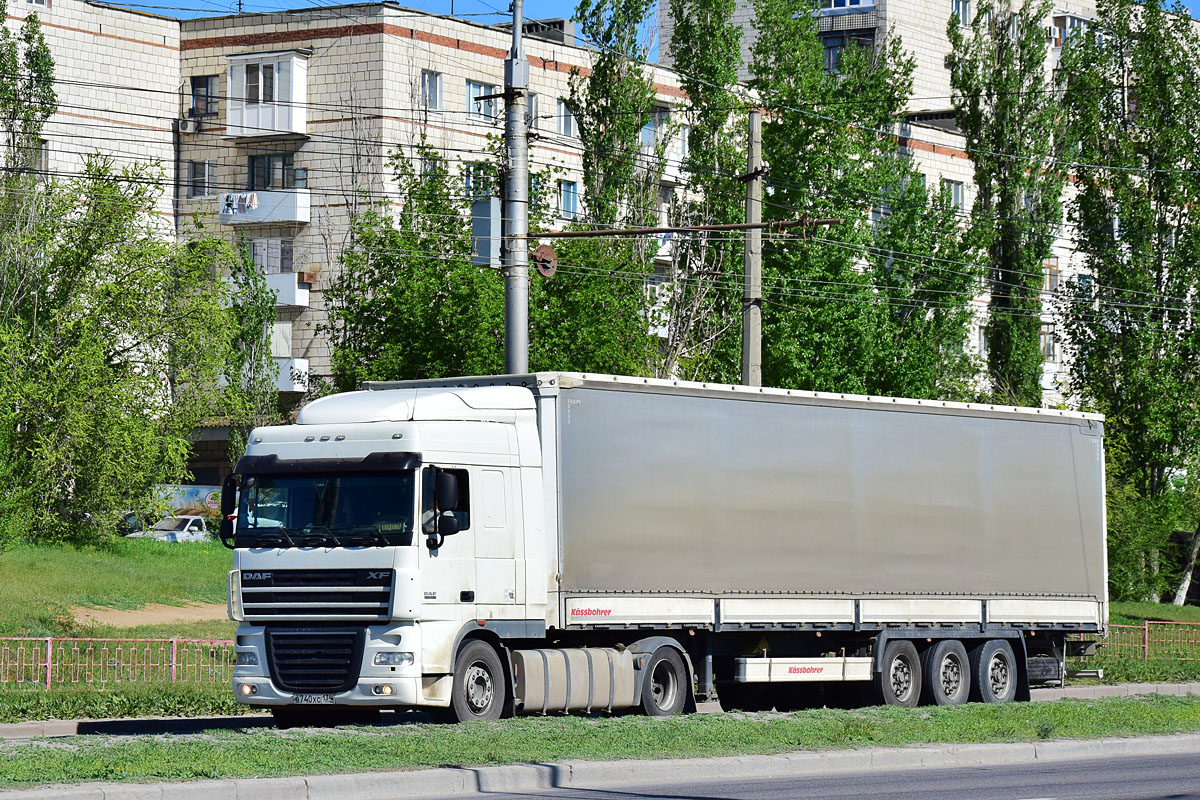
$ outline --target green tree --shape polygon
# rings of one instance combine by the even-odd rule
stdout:
[[[56,110],[57,102],[54,86],[54,62],[41,30],[37,13],[29,13],[17,34],[0,25],[0,125],[4,133],[4,158],[2,166],[8,169],[29,167],[35,163],[40,150],[40,135],[44,122]],[[0,0],[0,20],[7,19],[7,1]]]
[[[803,214],[844,220],[804,241],[798,236],[768,239],[764,247],[764,383],[817,390],[962,399],[968,393],[975,368],[963,352],[971,316],[969,303],[979,281],[973,253],[944,197],[926,190],[923,178],[891,134],[904,122],[904,103],[911,87],[913,61],[894,32],[878,47],[848,46],[835,63],[827,63],[814,14],[800,13],[788,0],[755,0],[755,27],[760,34],[753,48],[753,85],[769,112],[763,122],[763,150],[770,190],[763,214],[766,219],[796,219]]]
[[[595,48],[587,77],[577,71],[572,74],[567,104],[577,124],[582,149],[583,175],[582,212],[575,227],[594,229],[652,225],[658,220],[662,164],[667,135],[657,108],[655,90],[644,69],[647,51],[638,34],[649,12],[649,0],[582,0],[576,11],[577,34]],[[650,333],[650,303],[646,285],[658,244],[653,238],[605,237],[554,242],[561,269],[552,279],[534,282],[531,294],[530,364],[537,369],[561,369],[641,375],[652,374],[658,359],[657,341]],[[642,147],[643,131],[649,125],[646,148]]]
[[[1200,282],[1200,221],[1195,202],[1200,185],[1200,110],[1193,95],[1200,80],[1200,40],[1184,7],[1167,10],[1160,0],[1112,0],[1102,3],[1096,29],[1068,44],[1063,64],[1070,121],[1079,144],[1078,192],[1071,208],[1085,273],[1067,286],[1063,305],[1065,325],[1072,348],[1070,387],[1087,406],[1105,413],[1109,470],[1124,506],[1140,513],[1111,516],[1110,557],[1114,578],[1111,588],[1115,597],[1158,597],[1179,574],[1170,563],[1168,537],[1180,525],[1197,528],[1195,503],[1180,503],[1179,478],[1200,464],[1200,336],[1195,299]]]
[[[0,476],[7,488],[0,500],[0,541],[69,539],[97,540],[111,533],[120,514],[147,501],[152,485],[184,476],[191,432],[199,420],[220,410],[218,380],[227,357],[232,327],[219,249],[174,243],[148,209],[154,208],[160,194],[158,176],[146,167],[133,166],[117,171],[107,159],[89,159],[83,177],[67,185],[38,184],[28,175],[17,175],[0,185],[0,369]]]
[[[269,328],[276,318],[276,299],[267,286],[265,278],[244,243],[237,252],[231,252],[224,242],[204,235],[203,230],[197,230],[191,247],[208,249],[206,257],[215,263],[228,263],[230,338],[224,370],[220,412],[229,422],[228,454],[232,465],[243,455],[252,427],[275,423],[279,417],[278,396],[274,383],[276,367],[270,352]]]
[[[1042,363],[1039,336],[1044,267],[1062,218],[1061,200],[1065,176],[1056,163],[1068,147],[1063,107],[1052,89],[1044,22],[1052,7],[1046,0],[983,0],[968,31],[955,14],[948,23],[952,98],[957,124],[966,141],[973,164],[976,193],[970,225],[987,252],[989,311],[986,325],[988,372],[993,397],[999,402],[1030,406],[1040,406]]]
[[[686,124],[687,155],[682,164],[683,191],[671,204],[670,221],[679,227],[744,222],[744,185],[738,178],[745,169],[746,116],[737,93],[741,65],[741,27],[733,22],[735,0],[671,0],[671,13],[675,26],[669,50],[687,98],[679,109]],[[670,241],[671,271],[663,288],[662,321],[666,333],[658,375],[704,380],[737,380],[743,251],[741,236],[724,233],[673,234]]]
[[[352,238],[342,257],[342,270],[329,289],[333,382],[338,390],[352,390],[366,380],[388,380],[497,373],[503,370],[503,284],[493,269],[472,265],[472,245],[468,210],[461,183],[452,176],[450,164],[433,149],[421,145],[410,156],[400,151],[391,160],[400,194],[399,210],[392,214],[385,205],[366,211],[353,220]],[[494,179],[472,184],[474,190],[487,194],[494,185]]]

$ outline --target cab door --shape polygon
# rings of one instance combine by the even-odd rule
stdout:
[[[416,540],[420,553],[418,560],[422,584],[424,619],[458,620],[473,614],[473,610],[466,615],[462,613],[462,606],[473,608],[476,600],[475,516],[473,512],[474,468],[458,465],[428,465],[422,469],[420,510]],[[459,531],[453,535],[429,537],[439,510],[435,507],[434,478],[436,469],[446,469],[458,479],[459,507],[452,512],[459,523]],[[432,540],[434,548],[428,546]]]

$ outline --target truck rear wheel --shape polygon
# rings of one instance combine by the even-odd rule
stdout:
[[[484,641],[476,640],[467,643],[460,651],[456,659],[450,710],[454,720],[459,722],[480,719],[499,719],[503,712],[507,695],[506,677],[499,657],[495,650]]]
[[[984,642],[972,650],[970,656],[972,684],[972,699],[990,703],[1001,702],[1008,702],[1014,699],[1016,692],[1018,675],[1016,662],[1012,647],[1005,639],[993,639]]]
[[[641,705],[643,712],[650,716],[671,716],[681,712],[687,700],[690,677],[682,657],[675,648],[668,645],[660,647],[654,651],[646,665],[641,696]]]
[[[915,707],[920,699],[922,686],[922,674],[921,661],[914,645],[909,640],[889,640],[885,646],[881,673],[876,678],[876,690],[883,704],[909,707]]]
[[[968,701],[971,687],[971,669],[966,648],[957,640],[942,640],[930,646],[925,652],[923,661],[924,681],[924,702],[941,706],[948,706],[964,704]]]

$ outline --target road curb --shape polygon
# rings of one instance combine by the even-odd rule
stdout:
[[[597,788],[634,782],[641,784],[670,783],[684,776],[691,781],[801,777],[849,771],[999,765],[1040,761],[1065,761],[1135,755],[1167,755],[1200,752],[1200,733],[1165,736],[982,744],[926,745],[794,753],[778,755],[644,761],[633,760],[601,762],[569,761],[557,764],[539,764],[316,776],[304,778],[245,779],[153,784],[92,784],[0,792],[2,800],[274,800],[386,800],[561,788]]]

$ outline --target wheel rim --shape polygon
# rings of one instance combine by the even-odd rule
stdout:
[[[651,690],[654,704],[658,709],[663,710],[671,708],[675,703],[678,693],[678,677],[671,663],[665,659],[661,659],[655,666],[651,674]]]
[[[911,693],[913,684],[913,670],[907,659],[903,657],[896,657],[891,664],[890,679],[893,694],[897,701],[906,701]]]
[[[963,686],[963,666],[961,660],[956,654],[950,653],[941,661],[940,678],[943,695],[948,698],[953,698],[957,696]]]
[[[1002,653],[997,652],[993,655],[989,663],[988,676],[991,691],[994,697],[1005,697],[1009,690],[1011,679],[1011,671],[1008,658]]]
[[[465,683],[465,692],[467,704],[474,715],[482,715],[488,710],[494,700],[494,686],[491,672],[480,662],[475,662],[466,670]]]

